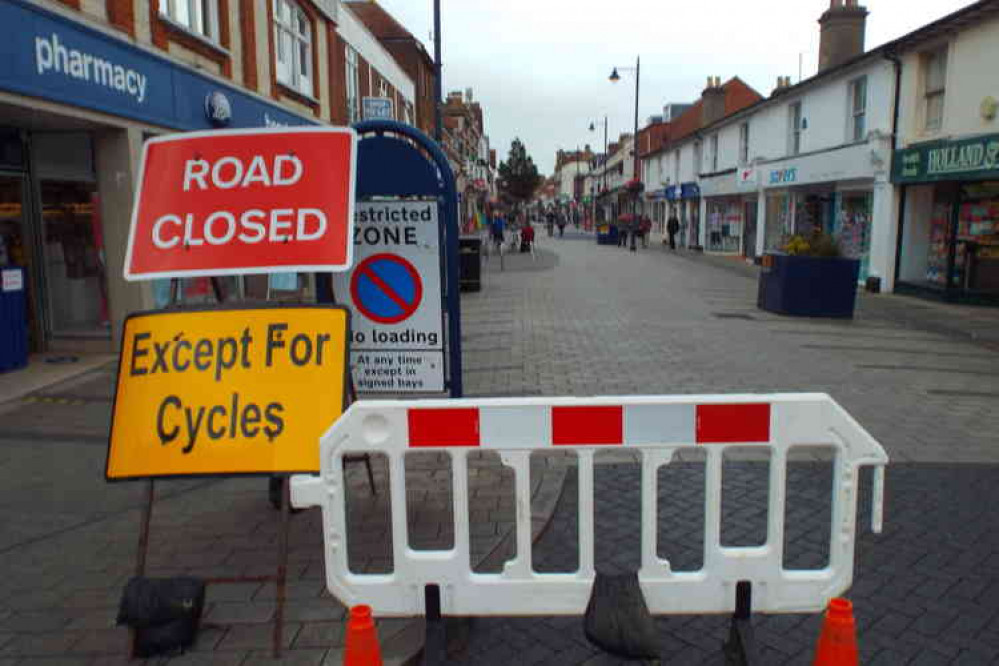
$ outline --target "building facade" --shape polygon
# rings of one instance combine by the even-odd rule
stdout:
[[[888,277],[889,284],[895,280],[898,290],[942,296],[953,299],[999,301],[999,113],[999,85],[993,64],[999,56],[999,2],[980,2],[900,39],[895,49],[898,53],[900,112],[898,122],[898,147],[893,160],[893,179],[898,191],[898,205],[889,234],[889,257],[898,259]]]
[[[397,111],[414,103],[414,84],[391,56],[351,13],[332,0],[69,0],[62,2],[10,0],[0,5],[0,32],[10,56],[0,73],[0,264],[24,267],[32,350],[113,350],[126,314],[163,305],[170,288],[157,282],[126,283],[121,277],[141,148],[146,138],[179,131],[349,122],[358,116],[361,98],[374,93],[394,100]],[[309,287],[307,276],[293,275],[224,280],[228,295],[265,298],[281,293],[301,296]],[[188,300],[209,294],[205,280],[184,280],[183,291]]]

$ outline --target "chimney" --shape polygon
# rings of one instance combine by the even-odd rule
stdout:
[[[776,86],[770,95],[776,95],[780,93],[785,89],[791,86],[791,76],[778,76],[777,79]]]
[[[867,9],[858,5],[858,0],[830,0],[830,7],[819,19],[820,29],[819,72],[838,65],[862,54],[864,49]]]
[[[720,77],[715,77],[709,76],[707,79],[707,85],[702,94],[702,112],[701,127],[708,126],[725,116],[725,92],[722,86]]]

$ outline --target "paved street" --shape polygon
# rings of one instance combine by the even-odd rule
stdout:
[[[501,272],[496,256],[486,264],[483,291],[463,296],[466,393],[470,395],[568,395],[827,390],[881,441],[894,459],[888,473],[885,533],[876,537],[861,529],[854,598],[865,664],[985,664],[999,660],[999,541],[989,509],[997,505],[999,359],[994,348],[919,317],[900,319],[908,299],[867,296],[855,322],[789,319],[757,311],[751,271],[726,260],[671,254],[657,246],[633,254],[569,232],[565,240],[542,238],[538,256],[507,255]],[[107,367],[1,408],[3,484],[0,493],[0,632],[0,665],[117,663],[124,651],[125,633],[110,626],[120,591],[133,566],[140,484],[106,485],[102,479],[112,373]],[[266,575],[273,567],[277,523],[261,479],[168,482],[159,485],[150,562],[154,574]],[[340,664],[343,608],[325,594],[320,516],[314,511],[293,516],[286,664]],[[252,664],[265,662],[274,608],[272,584],[250,583],[210,587],[205,628],[194,651],[170,663]],[[513,650],[524,663],[615,663],[584,642],[580,618],[490,619],[477,620],[456,663],[509,663]],[[602,567],[634,565],[637,549],[637,471],[618,459],[597,468],[597,563]],[[542,570],[571,570],[574,559],[575,472],[542,460],[534,467],[535,513],[555,515],[535,545],[535,561]],[[660,502],[673,505],[660,527],[660,552],[678,568],[698,566],[701,515],[696,461],[663,468]],[[482,458],[472,464],[472,485],[488,490],[488,506],[472,506],[475,559],[492,571],[510,554],[511,475],[494,460]],[[409,513],[414,547],[439,547],[451,540],[448,475],[437,457],[414,464],[406,482],[416,501]],[[362,466],[350,467],[349,516],[359,530],[351,549],[351,565],[362,571],[383,571],[389,562],[386,494],[370,495]],[[788,562],[820,566],[828,517],[816,508],[829,481],[827,465],[803,463],[791,470],[790,495],[800,500]],[[713,663],[726,630],[726,618],[669,618],[661,621],[663,649],[677,663]],[[769,663],[806,664],[818,630],[815,616],[758,618],[759,635]],[[723,536],[759,542],[762,462],[741,462],[731,472],[742,498],[738,506],[725,506]],[[380,623],[386,644],[403,643],[419,626],[397,619]],[[376,461],[376,485],[384,489],[384,468]],[[868,502],[864,497],[859,510],[865,527]]]

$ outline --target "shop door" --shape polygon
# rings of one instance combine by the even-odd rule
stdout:
[[[755,258],[756,254],[755,250],[756,246],[757,220],[757,201],[744,201],[744,211],[745,229],[743,237],[743,255],[748,258]]]
[[[43,330],[38,315],[37,266],[33,260],[31,228],[27,225],[28,213],[26,206],[27,180],[22,174],[0,171],[0,266],[17,266],[24,269],[27,310],[25,316],[28,322],[29,340],[29,349],[34,352],[42,350],[44,338],[42,334]]]
[[[46,307],[51,335],[55,337],[106,338],[110,337],[110,323],[105,274],[103,241],[98,198],[92,183],[43,180],[40,185],[41,195],[41,238],[46,290]]]

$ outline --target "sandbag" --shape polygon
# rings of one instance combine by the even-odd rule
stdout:
[[[188,577],[180,577],[157,579],[142,577],[134,577],[128,581],[123,593],[117,618],[117,625],[127,625],[136,631],[136,656],[143,657],[181,653],[195,643],[205,600],[205,583],[199,579]]]
[[[637,572],[618,574],[605,574],[597,571],[584,618],[584,633],[590,642],[605,651],[618,656],[636,659],[658,659],[659,649],[653,618],[645,602],[638,579]]]

